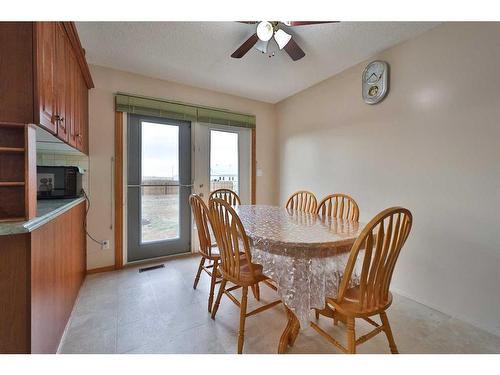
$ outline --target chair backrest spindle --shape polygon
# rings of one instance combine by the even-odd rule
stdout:
[[[233,191],[229,189],[227,189],[221,188],[223,189],[218,189],[213,191],[209,196],[209,200],[215,198],[221,199],[233,206],[241,205],[241,201],[238,195]]]
[[[359,208],[357,204],[353,198],[348,195],[340,193],[334,193],[323,198],[319,204],[317,210],[317,214],[328,217],[349,220],[358,222],[359,218]]]
[[[306,191],[297,191],[289,197],[286,203],[286,208],[288,209],[306,212],[311,213],[315,213],[317,208],[317,200],[315,196],[312,192]]]

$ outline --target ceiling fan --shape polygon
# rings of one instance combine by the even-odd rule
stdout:
[[[279,49],[280,50],[284,49],[295,62],[305,56],[304,52],[293,39],[292,35],[285,30],[289,27],[309,25],[339,22],[337,21],[239,21],[243,23],[258,25],[256,27],[255,33],[248,38],[231,56],[233,58],[241,58],[254,46],[263,53],[268,53],[268,49],[270,48],[270,42],[274,39]],[[274,56],[274,52],[268,56],[270,57]]]

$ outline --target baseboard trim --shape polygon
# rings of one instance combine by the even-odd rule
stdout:
[[[91,269],[86,271],[86,274],[92,274],[106,272],[113,271],[115,270],[115,266],[113,264],[112,266],[108,266]]]
[[[132,261],[127,263],[123,265],[123,268],[127,268],[134,267],[140,265],[145,265],[152,264],[160,262],[165,261],[181,258],[186,258],[195,256],[198,253],[186,252],[188,253],[183,253],[166,256],[153,258],[144,260]]]

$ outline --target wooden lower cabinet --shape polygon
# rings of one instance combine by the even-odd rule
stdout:
[[[86,263],[86,239],[84,227],[85,213],[85,203],[82,202],[31,233],[11,236],[0,236],[0,303],[0,353],[55,353],[57,349],[85,275]]]

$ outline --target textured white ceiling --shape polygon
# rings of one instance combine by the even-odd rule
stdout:
[[[306,53],[304,58],[295,62],[282,50],[271,59],[254,48],[241,59],[230,58],[230,54],[254,32],[256,26],[234,22],[77,22],[76,26],[90,63],[231,94],[267,102],[275,103],[331,76],[381,51],[434,27],[438,23],[418,22],[346,22],[295,27],[291,29],[295,39]]]

